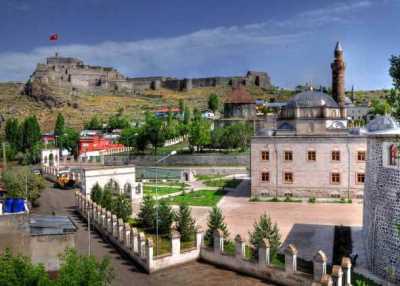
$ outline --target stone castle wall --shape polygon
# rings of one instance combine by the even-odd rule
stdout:
[[[245,76],[231,77],[184,78],[180,79],[158,76],[154,77],[147,77],[127,78],[116,70],[110,67],[106,67],[85,65],[81,60],[75,58],[61,57],[57,56],[47,58],[46,64],[38,64],[36,69],[32,75],[32,80],[37,80],[44,83],[54,83],[61,86],[93,90],[96,89],[114,89],[118,90],[123,89],[135,91],[141,91],[147,89],[154,89],[165,88],[178,91],[188,91],[193,88],[208,87],[224,86],[233,85],[236,81],[246,85],[253,85],[265,88],[272,88],[270,79],[267,73],[263,72],[255,72],[249,71]]]
[[[368,138],[368,157],[366,169],[366,179],[364,197],[363,228],[363,234],[369,269],[379,275],[388,279],[395,275],[396,282],[400,282],[400,235],[396,228],[396,224],[400,224],[400,168],[397,166],[389,166],[388,161],[389,155],[388,148],[393,143],[398,144],[397,140],[393,137],[377,136],[372,136]]]

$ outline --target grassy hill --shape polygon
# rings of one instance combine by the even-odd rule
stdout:
[[[183,99],[191,108],[197,107],[201,110],[207,108],[207,104],[208,96],[212,93],[219,95],[223,101],[231,91],[231,87],[217,87],[197,88],[190,91],[179,92],[166,89],[156,90],[158,91],[148,90],[141,94],[132,94],[122,91],[98,91],[94,92],[82,91],[79,92],[60,88],[53,87],[50,95],[62,103],[51,107],[46,101],[22,95],[23,85],[14,83],[0,83],[0,114],[5,119],[12,117],[22,118],[33,113],[37,116],[44,131],[49,131],[53,129],[55,120],[58,112],[62,112],[68,125],[78,129],[83,127],[84,123],[94,115],[107,119],[110,115],[116,113],[122,106],[125,114],[133,120],[138,120],[142,119],[146,111],[152,111],[161,107],[174,107],[178,106],[179,99]],[[254,98],[281,101],[287,100],[293,95],[293,91],[281,90],[267,91],[257,87],[248,87],[248,91]],[[357,91],[355,94],[356,101],[359,102],[366,100],[370,100],[375,97],[383,97],[388,91]],[[3,123],[1,129],[5,128]]]

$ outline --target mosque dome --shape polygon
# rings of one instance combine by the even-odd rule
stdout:
[[[323,92],[315,91],[309,90],[311,91],[306,91],[299,93],[292,98],[292,99],[287,102],[286,108],[303,108],[322,107],[335,108],[339,108],[338,104],[337,104],[333,98]]]
[[[383,134],[390,133],[396,133],[396,134],[400,133],[400,128],[399,124],[393,117],[389,116],[377,116],[374,120],[371,121],[367,124],[366,128],[369,133],[378,133],[380,134],[385,133]]]

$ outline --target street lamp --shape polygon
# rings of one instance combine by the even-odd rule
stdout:
[[[158,255],[159,251],[159,231],[158,220],[159,222],[158,213],[159,208],[158,195],[158,164],[165,160],[171,156],[172,156],[178,153],[174,150],[167,155],[156,161],[156,168],[155,166],[156,172],[156,252]]]

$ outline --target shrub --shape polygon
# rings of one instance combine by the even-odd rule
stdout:
[[[129,217],[133,214],[132,213],[131,201],[124,196],[124,195],[121,194],[116,196],[117,197],[112,200],[112,211],[118,218],[122,218],[124,222],[127,222]]]
[[[160,234],[170,234],[171,226],[173,222],[175,215],[170,206],[164,200],[160,202],[158,209],[158,229]]]
[[[103,193],[102,189],[98,183],[96,183],[91,190],[91,200],[96,203],[99,204],[101,204],[103,195]]]
[[[310,203],[316,203],[316,197],[312,196],[308,199],[309,204]]]

